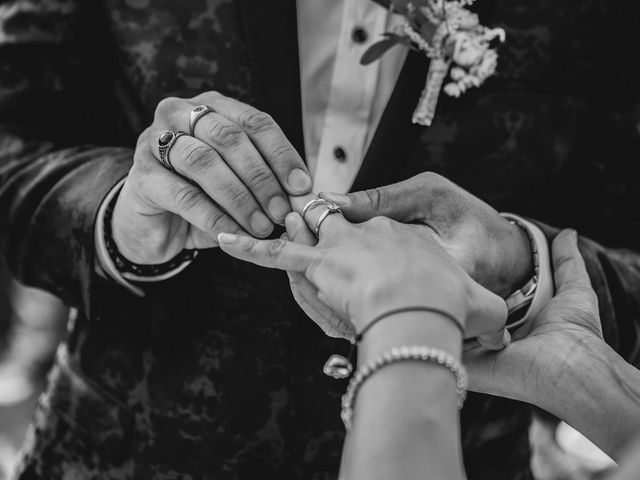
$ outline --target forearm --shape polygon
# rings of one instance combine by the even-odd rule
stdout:
[[[581,432],[614,459],[618,459],[622,451],[640,431],[640,371],[628,363],[610,347],[601,342],[595,341],[588,343],[582,343],[575,347],[558,368],[558,374],[546,376],[544,384],[538,385],[538,392],[528,400],[552,413]]]
[[[354,425],[346,440],[341,475],[344,479],[419,479],[429,478],[447,480],[464,478],[461,456],[455,378],[449,370],[438,365],[425,362],[412,361],[393,364],[383,368],[366,381],[358,394],[354,414]],[[460,334],[448,321],[434,314],[410,313],[380,322],[366,335],[359,352],[359,364],[363,365],[392,347],[404,345],[422,345],[436,347],[459,356],[461,347]]]

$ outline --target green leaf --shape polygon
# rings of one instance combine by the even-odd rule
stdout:
[[[403,43],[403,38],[396,35],[390,36],[372,45],[365,51],[360,60],[361,65],[367,65],[377,60],[385,53],[391,48],[399,43]]]

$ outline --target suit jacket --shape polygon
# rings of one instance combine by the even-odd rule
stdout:
[[[129,170],[136,136],[150,123],[156,103],[166,96],[191,96],[212,88],[270,112],[299,151],[303,153],[295,0],[100,0],[2,0],[0,10],[0,250],[11,271],[25,283],[46,289],[81,309],[51,376],[49,391],[41,400],[20,468],[21,478],[92,478],[323,479],[336,478],[344,432],[339,419],[339,399],[346,383],[323,377],[320,367],[331,353],[347,351],[344,342],[324,337],[294,304],[284,275],[235,261],[215,250],[203,252],[185,272],[170,280],[148,286],[146,298],[137,298],[94,273],[93,228],[97,208],[109,189]],[[572,226],[595,240],[582,239],[582,249],[599,300],[606,340],[630,361],[637,363],[640,313],[640,256],[632,250],[640,244],[637,179],[640,168],[640,103],[637,58],[630,50],[638,44],[638,7],[627,2],[599,0],[562,1],[482,0],[476,6],[484,23],[506,28],[508,41],[500,49],[499,75],[457,100],[442,97],[434,124],[426,130],[409,122],[426,75],[427,62],[420,54],[410,53],[355,183],[354,190],[391,183],[425,170],[440,172],[494,206],[559,226]],[[472,394],[462,413],[463,443],[469,479],[529,479],[528,408],[515,402]]]

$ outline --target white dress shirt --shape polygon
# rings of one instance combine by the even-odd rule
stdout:
[[[303,125],[306,159],[313,181],[313,192],[318,193],[324,191],[342,193],[349,191],[360,168],[367,149],[394,88],[407,53],[406,46],[395,46],[377,61],[364,67],[359,61],[362,55],[371,44],[379,40],[385,31],[389,31],[401,18],[371,0],[297,0],[297,14]],[[130,283],[161,281],[182,271],[189,263],[183,264],[175,270],[158,277],[137,277],[131,274],[122,275],[111,262],[104,243],[102,226],[106,205],[105,201],[97,216],[96,237],[97,260],[102,271],[135,295],[144,295],[143,290]],[[553,294],[553,285],[548,248],[542,232],[536,225],[528,224],[533,232],[542,267],[535,297],[527,314],[527,318],[541,310]],[[120,186],[121,181],[106,199],[110,199]]]
[[[297,0],[298,36],[303,121],[306,161],[312,175],[314,192],[327,191],[345,193],[349,190],[360,168],[367,149],[392,92],[407,54],[405,46],[395,46],[377,61],[365,66],[360,64],[360,58],[369,46],[383,38],[381,34],[392,29],[401,18],[371,0]]]

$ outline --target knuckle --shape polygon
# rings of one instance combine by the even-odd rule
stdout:
[[[275,123],[271,116],[264,112],[254,109],[248,109],[239,115],[239,125],[245,130],[252,133],[260,132],[274,127]]]
[[[369,228],[378,229],[389,228],[391,224],[391,220],[389,218],[381,216],[377,216],[372,218],[365,223]]]
[[[156,108],[155,113],[155,118],[164,117],[176,110],[177,106],[182,101],[176,97],[166,97],[159,102]]]
[[[246,208],[252,201],[252,196],[243,189],[237,186],[232,186],[227,189],[227,195],[228,199],[231,204],[235,209],[242,210]]]
[[[440,184],[444,182],[445,178],[438,174],[434,172],[430,171],[426,171],[421,173],[414,177],[418,184],[426,185],[436,185]]]
[[[251,169],[246,173],[247,177],[247,183],[252,187],[261,187],[267,185],[273,178],[270,170],[263,168],[256,167]]]
[[[277,239],[266,242],[265,247],[265,253],[267,257],[271,258],[275,258],[279,257],[283,250],[285,246],[286,242],[281,239]]]
[[[204,217],[204,224],[205,228],[209,231],[217,231],[224,219],[225,215],[221,210],[216,209],[212,209],[206,213]],[[225,231],[229,231],[228,229],[224,229]],[[234,233],[233,231],[228,233]]]
[[[369,203],[375,211],[382,211],[388,208],[390,204],[390,196],[389,192],[384,190],[378,189],[370,189],[364,191],[364,195],[365,194]]]
[[[182,153],[182,162],[186,170],[193,173],[197,173],[211,167],[215,159],[215,153],[206,145],[193,142],[184,147]]]
[[[172,195],[179,210],[184,211],[190,210],[198,206],[201,200],[201,194],[197,189],[189,185],[178,185],[173,188]]]
[[[271,158],[274,163],[286,162],[287,161],[294,157],[295,152],[291,145],[284,141],[276,143],[272,148],[270,154]]]
[[[211,140],[217,145],[224,149],[230,149],[241,143],[244,137],[242,130],[235,125],[227,123],[214,122],[210,127],[208,133]]]

